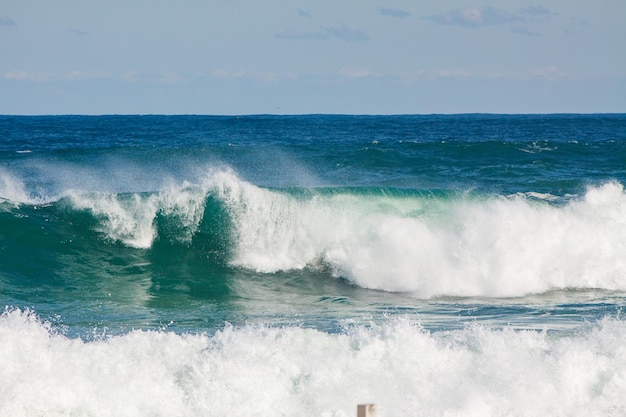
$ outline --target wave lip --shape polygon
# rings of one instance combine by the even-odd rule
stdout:
[[[150,249],[158,236],[157,217],[161,216],[170,219],[169,223],[177,226],[176,240],[183,243],[190,243],[202,220],[208,191],[202,184],[193,184],[185,181],[181,184],[170,184],[165,190],[154,193],[85,193],[73,191],[69,193],[70,204],[73,209],[88,210],[99,222],[98,230],[110,240],[120,242],[131,247],[145,249]]]

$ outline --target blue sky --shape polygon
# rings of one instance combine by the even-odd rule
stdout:
[[[345,114],[472,113],[626,112],[626,3],[622,0],[542,0],[538,3],[523,1],[442,1],[300,0],[289,1],[215,0],[107,0],[1,0],[0,5],[0,114],[262,114],[341,113]]]

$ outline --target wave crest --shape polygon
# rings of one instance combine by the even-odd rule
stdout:
[[[239,183],[224,194],[233,218],[236,237],[233,264],[263,272],[302,268],[322,263],[330,267],[335,275],[367,288],[410,293],[421,298],[443,295],[508,297],[566,288],[599,288],[626,290],[626,262],[622,256],[626,247],[626,196],[621,184],[611,183],[588,190],[583,199],[560,205],[540,204],[519,196],[479,198],[469,196],[441,197],[338,194],[317,194],[303,200],[277,191],[261,189],[245,183]]]
[[[92,218],[86,227],[95,229],[108,241],[119,242],[130,247],[150,250],[157,241],[186,245],[200,252],[219,250],[220,262],[261,273],[310,268],[320,268],[361,287],[386,291],[407,293],[417,297],[464,296],[512,297],[567,288],[626,290],[626,196],[622,183],[612,182],[589,188],[580,198],[567,200],[538,199],[533,193],[504,196],[454,192],[406,190],[383,188],[297,188],[273,189],[258,186],[242,179],[231,169],[212,170],[196,181],[173,182],[158,192],[140,193],[69,192],[65,202],[70,211],[87,211]]]

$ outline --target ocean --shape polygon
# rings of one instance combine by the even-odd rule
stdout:
[[[0,116],[0,302],[0,416],[355,416],[357,404],[376,403],[379,416],[626,416],[626,166],[626,114],[327,116]]]

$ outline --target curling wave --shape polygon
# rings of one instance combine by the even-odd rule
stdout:
[[[336,188],[294,188],[276,189],[260,187],[242,179],[231,169],[213,170],[196,182],[184,181],[151,193],[116,193],[67,191],[64,197],[51,204],[56,215],[43,213],[52,220],[80,225],[73,233],[97,233],[103,243],[121,244],[141,250],[150,250],[156,244],[165,243],[210,250],[216,246],[228,248],[221,253],[227,265],[263,273],[309,268],[320,268],[363,288],[407,293],[417,297],[454,296],[508,297],[568,288],[596,288],[626,291],[626,195],[622,183],[612,182],[589,188],[582,196],[565,200],[532,193],[503,196],[465,192],[405,190],[378,187]],[[41,207],[27,205],[9,210],[14,213],[30,210],[32,215]],[[15,188],[15,194],[27,200],[23,189]]]

